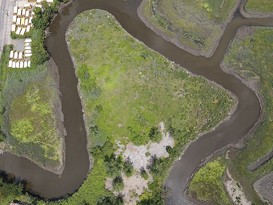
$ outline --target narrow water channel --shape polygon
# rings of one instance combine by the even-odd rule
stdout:
[[[217,150],[229,144],[238,142],[241,139],[248,133],[258,120],[261,112],[259,101],[255,93],[232,75],[223,72],[220,68],[220,63],[223,58],[229,44],[234,37],[238,28],[245,25],[273,25],[272,19],[246,19],[242,17],[237,12],[231,23],[227,27],[213,56],[208,59],[192,55],[160,37],[147,27],[140,19],[137,14],[137,9],[142,0],[75,0],[69,5],[65,7],[52,23],[49,30],[51,34],[47,41],[47,47],[50,54],[57,64],[60,76],[60,86],[63,114],[64,112],[64,124],[67,131],[65,161],[65,167],[63,173],[59,176],[48,171],[44,170],[25,158],[19,157],[9,153],[0,156],[0,169],[19,178],[24,179],[29,183],[32,192],[46,198],[54,198],[63,196],[72,193],[79,188],[89,171],[90,165],[88,152],[86,148],[87,142],[83,119],[81,103],[77,89],[77,80],[71,58],[68,52],[67,45],[65,41],[65,33],[69,24],[77,15],[85,10],[98,8],[106,10],[113,14],[124,28],[133,36],[143,42],[149,47],[157,51],[169,59],[179,64],[194,73],[202,76],[217,83],[233,93],[239,100],[238,107],[229,120],[219,125],[213,132],[203,135],[196,141],[190,145],[180,160],[176,162],[170,173],[166,186],[171,190],[170,195],[167,201],[168,204],[178,204],[183,191],[186,189],[190,175],[198,166],[203,159]]]

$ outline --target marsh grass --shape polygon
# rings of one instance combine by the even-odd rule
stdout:
[[[213,202],[213,204],[223,205],[227,205],[232,204],[231,200],[230,200],[225,188],[223,181],[226,169],[226,161],[220,158],[218,158],[214,160],[210,162],[209,162],[199,169],[194,175],[191,181],[189,186],[189,190],[197,196],[197,199],[208,202]]]
[[[153,169],[154,183],[149,186],[153,192],[142,197],[143,201],[152,197],[152,203],[162,204],[161,193],[165,178],[173,160],[178,156],[189,141],[195,139],[199,133],[209,130],[226,117],[234,101],[224,90],[208,82],[203,78],[190,76],[183,68],[174,64],[136,40],[126,33],[113,17],[109,13],[99,10],[92,10],[81,14],[75,18],[70,27],[67,37],[70,51],[75,63],[77,75],[79,79],[79,89],[81,94],[87,129],[92,153],[96,150],[102,150],[94,155],[95,161],[103,159],[106,152],[113,153],[116,147],[114,142],[117,140],[124,144],[131,142],[137,145],[147,144],[151,130],[161,122],[165,123],[167,131],[170,131],[175,139],[176,145],[174,149],[170,150],[170,158],[162,160],[157,160]],[[87,192],[87,184],[91,183],[93,177],[89,176],[77,194],[77,196]],[[104,146],[105,142],[113,144],[105,150]],[[104,183],[106,178],[100,178],[97,183]],[[103,192],[104,188],[102,186],[98,192]],[[73,201],[73,195],[68,201]],[[96,170],[96,163],[92,169]]]
[[[248,0],[246,6],[246,10],[250,12],[250,13],[254,12],[255,13],[273,13],[273,1],[271,0]]]
[[[166,0],[150,0],[145,2],[144,10],[143,13],[148,22],[153,24],[171,38],[176,38],[180,43],[196,50],[203,55],[207,55],[212,49],[220,38],[221,37],[222,25],[224,25],[230,14],[236,5],[236,0],[186,0],[182,1]]]
[[[273,46],[273,28],[268,28],[252,27],[252,32],[251,32],[243,38],[236,37],[230,48],[227,55],[224,60],[225,65],[230,68],[234,69],[234,71],[242,76],[247,82],[251,82],[252,78],[259,79],[259,86],[258,90],[263,99],[263,107],[264,119],[251,138],[249,138],[244,149],[241,150],[235,160],[231,163],[232,171],[236,177],[237,180],[241,182],[246,194],[251,201],[256,204],[261,204],[261,201],[253,189],[252,184],[258,179],[267,173],[273,170],[273,161],[271,160],[257,170],[252,172],[248,171],[248,166],[272,150],[273,144],[273,140],[272,136],[273,128],[272,118],[273,114],[273,97],[272,92],[273,72],[273,60],[272,56]],[[247,74],[251,71],[251,75]]]
[[[27,157],[44,166],[59,166],[61,159],[62,145],[56,126],[55,113],[53,113],[53,105],[57,98],[57,86],[49,72],[47,63],[39,66],[35,66],[31,68],[23,69],[17,69],[7,68],[9,56],[9,52],[12,47],[10,46],[6,46],[3,53],[0,66],[1,68],[1,107],[2,111],[1,120],[1,132],[6,145],[5,147],[16,154]]]

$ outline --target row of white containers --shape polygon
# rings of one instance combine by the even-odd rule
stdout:
[[[15,26],[17,25],[12,25],[12,27],[11,31],[16,33],[18,35],[23,35],[28,32],[30,32],[30,28],[32,28],[30,26],[24,27],[17,26],[19,27]]]
[[[9,60],[9,62],[8,67],[11,68],[27,68],[31,66],[31,64],[30,60],[26,61],[17,61]]]
[[[22,8],[22,9],[17,7],[16,5],[14,8],[14,12],[13,13],[19,16],[24,15],[22,16],[26,15],[29,15],[28,10],[29,9],[33,8],[32,7],[32,5],[30,4],[24,4],[24,8]]]
[[[13,51],[13,49],[10,53],[10,59],[16,59],[14,60],[20,59],[18,60],[25,58],[27,58],[32,56],[32,52],[30,47],[24,48],[27,49],[23,52],[17,51]]]
[[[31,17],[18,17],[15,15],[14,14],[12,21],[12,23],[18,25],[22,25],[26,26],[30,24],[32,24],[32,19],[33,19],[32,15]]]

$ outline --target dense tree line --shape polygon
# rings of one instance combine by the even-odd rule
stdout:
[[[49,59],[49,55],[46,50],[44,45],[44,41],[46,37],[45,30],[50,24],[52,20],[54,15],[58,12],[58,8],[61,2],[67,2],[67,0],[56,0],[51,4],[50,5],[45,1],[42,2],[42,9],[38,7],[37,6],[34,10],[35,16],[33,20],[33,23],[34,27],[31,32],[33,54],[31,58],[33,66],[34,65],[38,65],[42,64]]]

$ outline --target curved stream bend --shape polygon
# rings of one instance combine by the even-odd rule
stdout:
[[[230,42],[234,37],[238,28],[244,25],[272,25],[272,19],[244,19],[239,15],[235,16],[231,22],[227,27],[222,37],[214,55],[209,59],[195,56],[179,48],[157,35],[144,24],[139,18],[137,14],[137,9],[142,0],[75,0],[72,4],[64,8],[60,14],[56,17],[50,27],[51,36],[47,40],[47,47],[51,55],[54,59],[58,67],[60,76],[60,90],[62,94],[62,107],[64,115],[64,124],[67,131],[66,144],[66,154],[65,167],[63,173],[59,176],[54,174],[39,167],[34,163],[24,158],[8,153],[0,157],[0,169],[19,178],[25,179],[30,185],[31,192],[35,193],[46,198],[53,198],[60,197],[73,192],[78,189],[87,175],[90,166],[88,152],[86,148],[87,141],[84,126],[82,109],[77,87],[77,79],[75,75],[75,71],[69,54],[65,40],[65,33],[69,24],[74,18],[78,14],[85,10],[97,8],[105,10],[113,14],[123,27],[133,36],[143,42],[149,47],[157,51],[172,61],[179,64],[194,73],[203,76],[208,79],[214,81],[233,93],[239,100],[237,108],[229,120],[221,124],[212,132],[204,135],[190,145],[180,161],[176,162],[170,173],[169,177],[166,184],[171,191],[170,199],[176,202],[175,204],[179,204],[180,197],[187,186],[188,180],[191,174],[205,157],[228,144],[237,142],[250,131],[259,118],[260,112],[260,106],[258,98],[253,91],[232,75],[223,72],[220,68],[220,63]]]

